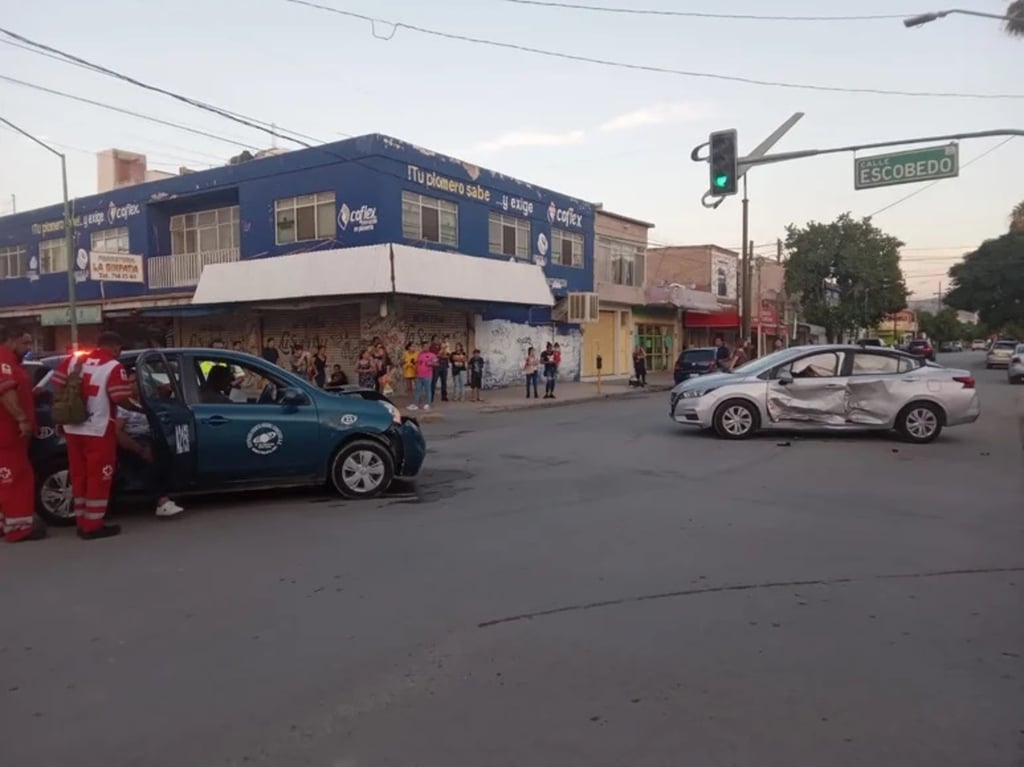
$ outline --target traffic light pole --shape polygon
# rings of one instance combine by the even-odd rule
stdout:
[[[741,302],[741,339],[745,341],[750,339],[751,327],[750,306],[751,302],[750,267],[752,257],[749,246],[749,203],[747,187],[747,178],[745,174],[742,178],[743,189],[742,208],[742,254],[741,265],[742,285]]]

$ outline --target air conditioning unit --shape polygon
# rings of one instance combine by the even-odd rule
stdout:
[[[592,324],[599,322],[599,298],[597,293],[588,292],[568,293],[568,322],[575,324]]]

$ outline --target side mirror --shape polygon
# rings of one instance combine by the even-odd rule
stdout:
[[[779,372],[777,376],[778,382],[782,385],[787,385],[793,383],[794,379],[792,373],[790,369],[786,369]]]
[[[280,400],[281,405],[299,405],[305,403],[305,395],[297,388],[288,387],[283,390]]]

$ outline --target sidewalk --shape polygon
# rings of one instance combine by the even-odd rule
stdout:
[[[660,372],[649,375],[646,388],[630,388],[626,379],[603,380],[599,392],[597,382],[559,382],[556,389],[556,399],[525,399],[525,384],[482,391],[482,401],[478,403],[467,400],[463,402],[441,402],[438,386],[438,398],[429,411],[420,410],[409,411],[407,407],[410,400],[403,392],[397,392],[390,398],[405,413],[414,416],[421,422],[430,422],[529,409],[548,408],[608,399],[641,396],[647,393],[668,391],[673,385],[671,372]],[[543,393],[543,381],[539,388]],[[465,396],[471,396],[468,388]]]

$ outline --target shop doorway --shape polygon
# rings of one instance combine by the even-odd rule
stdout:
[[[674,364],[673,354],[674,348],[673,326],[656,324],[638,324],[637,329],[638,343],[645,351],[648,372],[668,371]]]

